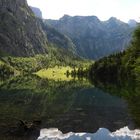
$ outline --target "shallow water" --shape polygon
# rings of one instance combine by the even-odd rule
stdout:
[[[128,96],[132,94],[128,95],[130,88],[128,91],[120,88],[112,87],[118,94],[113,94],[111,87],[106,91],[104,90],[105,86],[94,86],[94,84],[84,79],[68,81],[55,81],[46,79],[42,79],[33,75],[32,77],[16,77],[2,81],[0,85],[0,135],[1,139],[8,140],[13,139],[17,140],[19,139],[23,140],[24,139],[28,140],[36,139],[39,135],[38,131],[42,128],[57,128],[64,133],[71,132],[87,132],[94,133],[100,128],[106,128],[112,132],[124,127],[127,126],[132,129],[135,128],[140,128],[139,122],[139,112],[136,106],[140,104],[136,102],[139,97],[138,92],[136,93],[137,97],[134,102],[125,97],[119,96],[122,91]],[[31,124],[36,121],[41,123],[37,127],[38,129],[32,132],[29,128],[28,134],[26,130],[21,130],[21,125],[19,128],[19,119],[27,123],[27,124]]]

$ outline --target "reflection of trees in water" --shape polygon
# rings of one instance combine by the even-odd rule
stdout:
[[[45,79],[41,79],[35,76],[28,76],[23,77],[18,77],[7,79],[1,84],[0,91],[0,130],[6,130],[10,127],[12,127],[16,124],[18,120],[26,120],[27,122],[31,122],[34,120],[42,120],[42,128],[56,127],[60,128],[63,132],[74,131],[96,131],[98,128],[103,126],[109,128],[110,126],[110,130],[115,130],[128,124],[130,120],[130,117],[127,111],[127,108],[121,99],[115,96],[111,96],[110,94],[119,96],[118,95],[119,92],[121,98],[123,96],[128,101],[133,117],[138,117],[138,108],[135,107],[139,105],[138,101],[139,97],[138,94],[139,88],[131,85],[126,83],[125,86],[121,84],[118,86],[114,84],[112,85],[94,81],[97,87],[103,89],[103,91],[93,87],[89,82],[85,80],[81,80],[65,81],[56,81]],[[133,92],[133,100],[131,100],[132,90],[135,94]],[[134,120],[139,122],[138,118]]]
[[[71,81],[67,82],[63,81],[56,81],[45,79],[40,79],[39,77],[33,76],[29,76],[27,77],[15,77],[10,79],[6,79],[1,85],[0,92],[0,120],[1,124],[0,125],[0,129],[3,129],[3,125],[6,125],[5,129],[8,129],[8,127],[13,126],[17,123],[18,120],[25,120],[29,121],[36,120],[42,120],[47,123],[47,124],[44,123],[45,125],[50,124],[48,123],[55,124],[56,116],[57,118],[58,114],[62,114],[68,110],[72,105],[76,95],[76,90],[82,88],[90,87],[91,86],[89,82],[81,81]]]
[[[133,80],[133,79],[126,81],[127,80],[123,81],[119,80],[120,81],[116,82],[115,81],[111,83],[112,82],[102,81],[101,83],[101,79],[99,82],[97,79],[94,82],[95,86],[101,89],[106,92],[110,93],[112,95],[118,96],[126,100],[128,104],[128,108],[130,113],[132,117],[132,119],[135,123],[135,126],[133,127],[140,128],[140,85],[139,81]]]

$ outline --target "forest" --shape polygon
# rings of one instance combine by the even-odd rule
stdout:
[[[136,30],[135,30],[133,34],[133,38],[130,45],[129,46],[125,51],[119,53],[113,54],[107,57],[105,57],[95,62],[91,69],[91,75],[95,75],[94,76],[102,79],[115,80],[119,80],[120,78],[125,79],[127,79],[132,78],[138,80],[136,81],[140,81],[140,26],[138,26]]]

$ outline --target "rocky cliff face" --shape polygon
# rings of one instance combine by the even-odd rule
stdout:
[[[35,7],[30,6],[30,7],[36,16],[37,17],[42,19],[42,13],[40,9]]]
[[[42,26],[44,30],[46,33],[48,40],[48,42],[52,44],[56,47],[64,49],[69,52],[73,53],[73,54],[77,55],[76,51],[76,47],[75,45],[70,38],[62,33],[59,32],[54,28],[49,25],[45,22],[44,23]]]
[[[81,56],[92,59],[98,59],[104,56],[106,56],[110,54],[124,50],[128,45],[129,41],[130,42],[132,30],[133,30],[128,24],[124,23],[119,20],[115,18],[111,18],[107,21],[103,22],[99,20],[96,16],[77,16],[73,17],[66,15],[59,20],[47,20],[48,23],[60,32],[65,34],[72,39],[73,42],[76,46],[77,53]]]
[[[17,56],[33,56],[36,54],[46,54],[47,52],[47,39],[46,35],[43,30],[40,24],[40,23],[35,17],[33,13],[29,7],[28,6],[26,0],[0,0],[0,53],[3,54]]]

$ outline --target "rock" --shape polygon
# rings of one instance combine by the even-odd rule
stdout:
[[[7,135],[17,137],[23,137],[21,138],[26,137],[36,137],[36,139],[39,135],[40,133],[40,128],[41,122],[40,120],[36,120],[31,122],[23,121],[24,120],[19,120],[19,121],[16,126],[17,127],[11,127],[8,132],[6,132]]]
[[[102,57],[106,56],[110,54],[122,51],[127,47],[131,39],[131,34],[134,29],[135,28],[131,28],[128,24],[121,21],[113,17],[106,21],[101,21],[95,16],[76,16],[72,17],[67,15],[64,15],[63,17],[58,20],[46,20],[46,23],[50,24],[53,27],[60,32],[66,35],[72,40],[76,47],[76,50],[79,56],[80,56],[91,59],[98,59]]]
[[[27,4],[26,0],[10,0],[12,1],[6,0],[1,0],[0,3],[0,48],[0,52],[2,52],[4,54],[15,56],[33,56],[37,54],[45,54],[48,52],[47,49],[47,44],[48,46],[46,34],[44,32],[42,28],[39,20],[37,19],[36,18],[34,14]]]
[[[30,7],[34,13],[36,17],[43,19],[42,18],[42,13],[40,9],[35,7],[30,6]]]

